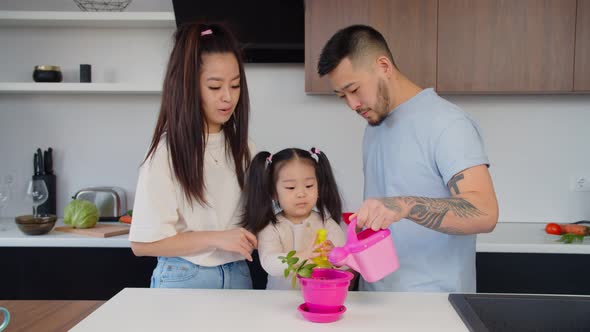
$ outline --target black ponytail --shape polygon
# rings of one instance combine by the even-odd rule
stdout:
[[[272,201],[272,196],[275,190],[272,176],[267,168],[268,158],[271,154],[268,152],[264,151],[258,153],[253,159],[249,167],[244,189],[244,195],[243,199],[244,205],[244,213],[240,225],[255,234],[256,234],[266,227],[271,222],[276,223],[276,218],[273,210]]]
[[[342,204],[340,195],[330,163],[326,155],[314,147],[310,151],[310,156],[315,154],[318,158],[317,160],[316,175],[318,182],[318,200],[316,204],[323,220],[325,220],[329,217],[325,215],[326,211],[327,211],[332,219],[339,223],[341,219],[342,209]]]

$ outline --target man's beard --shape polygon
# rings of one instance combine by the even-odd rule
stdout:
[[[389,112],[390,97],[385,82],[382,80],[380,80],[378,85],[377,100],[375,107],[371,110],[377,115],[377,119],[373,120],[367,119],[369,126],[379,126],[385,119],[388,116]],[[357,111],[360,114],[367,110],[366,107],[365,109],[361,109]]]

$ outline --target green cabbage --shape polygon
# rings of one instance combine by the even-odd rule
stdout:
[[[75,228],[90,228],[95,226],[98,221],[99,217],[99,212],[96,206],[92,202],[84,200],[77,199],[70,202],[66,207],[64,213],[64,223]]]

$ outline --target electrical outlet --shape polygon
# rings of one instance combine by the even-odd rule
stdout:
[[[575,176],[573,179],[572,187],[573,189],[571,190],[578,192],[585,192],[590,191],[590,176],[584,176],[586,175],[582,176]]]

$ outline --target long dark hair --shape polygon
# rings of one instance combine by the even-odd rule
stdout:
[[[244,187],[245,173],[251,157],[248,145],[249,97],[244,67],[237,41],[229,31],[217,24],[200,24],[194,23],[178,27],[174,36],[174,44],[168,64],[164,81],[160,112],[149,150],[144,162],[154,154],[164,134],[166,134],[166,142],[175,176],[181,186],[188,201],[196,201],[203,205],[209,204],[205,199],[204,164],[204,154],[206,139],[206,120],[202,109],[199,80],[203,54],[220,53],[232,53],[236,58],[239,66],[240,82],[240,94],[234,113],[222,127],[225,138],[226,153],[234,160],[237,178],[240,188]]]
[[[324,222],[328,216],[339,222],[341,217],[342,207],[341,199],[329,160],[324,153],[313,148],[309,151],[296,148],[287,148],[271,156],[272,162],[267,161],[271,153],[266,151],[260,152],[253,158],[248,171],[248,175],[244,191],[244,197],[245,211],[240,225],[256,234],[271,223],[275,224],[277,220],[273,210],[272,201],[276,194],[276,184],[281,168],[289,162],[295,160],[307,162],[314,167],[318,184],[318,198],[316,206]],[[317,162],[312,156],[317,156]]]

